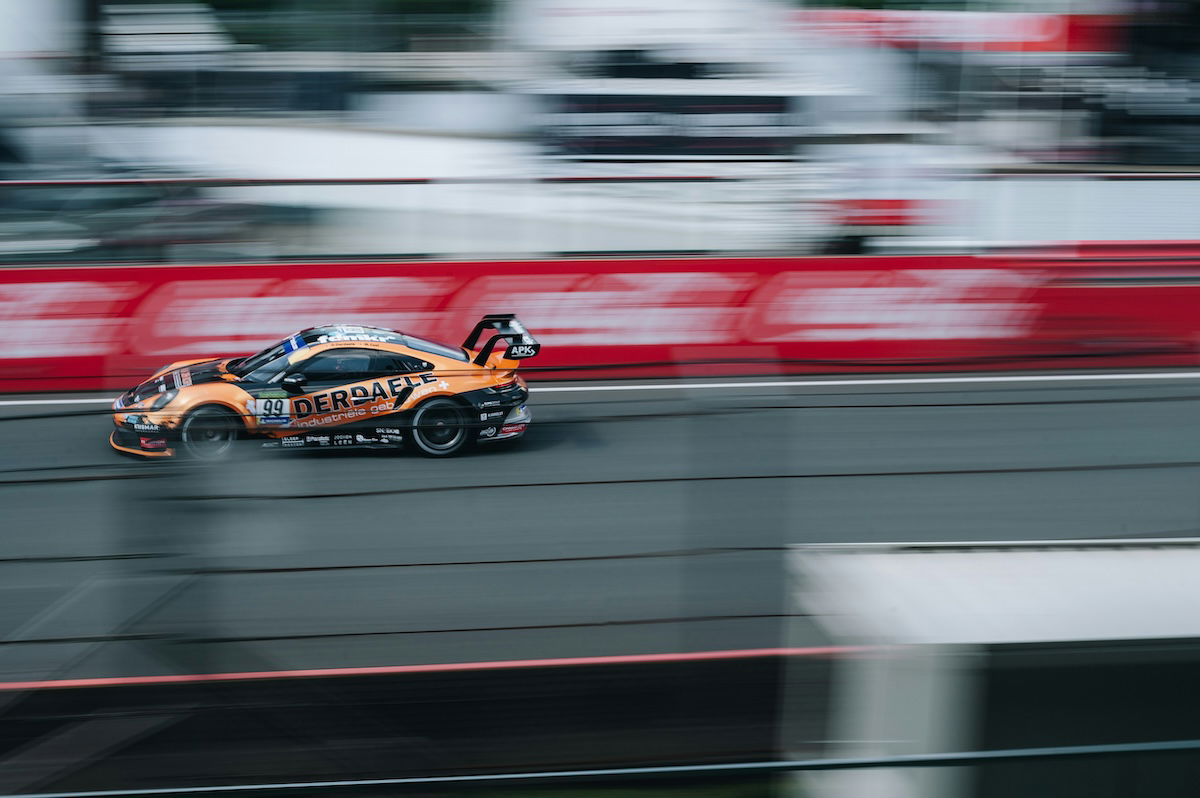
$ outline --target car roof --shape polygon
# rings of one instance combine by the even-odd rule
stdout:
[[[359,341],[395,344],[403,346],[407,345],[405,336],[400,332],[383,328],[358,325],[322,325],[303,330],[296,335],[306,344],[311,345],[321,343],[347,341]]]
[[[385,344],[394,349],[400,349],[423,356],[431,355],[469,363],[469,358],[461,348],[384,328],[361,325],[331,324],[305,329],[293,336],[301,341],[305,348],[323,344],[348,343]]]

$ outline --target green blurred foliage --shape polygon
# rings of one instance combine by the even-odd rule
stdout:
[[[270,49],[290,50],[361,51],[383,52],[416,49],[461,49],[464,42],[480,42],[485,35],[499,0],[335,0],[207,0],[225,27],[239,43]]]
[[[258,12],[307,10],[313,11],[337,9],[363,11],[382,14],[430,14],[445,15],[490,13],[499,0],[348,0],[344,2],[332,3],[327,0],[206,0],[210,6],[219,11],[235,11]]]

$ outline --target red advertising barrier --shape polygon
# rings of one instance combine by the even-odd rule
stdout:
[[[807,8],[795,10],[793,19],[801,29],[853,42],[881,44],[901,47],[1009,53],[1023,56],[1053,53],[1111,53],[1120,51],[1123,43],[1122,32],[1129,27],[1129,19],[1121,15],[1084,13],[1060,14],[999,11],[876,10],[849,8]]]
[[[69,391],[124,388],[171,360],[249,353],[304,327],[325,323],[375,324],[457,344],[484,312],[516,312],[543,344],[543,353],[523,368],[530,378],[634,376],[1059,367],[1067,365],[1194,365],[1200,330],[1200,259],[1173,255],[1150,260],[1074,260],[980,257],[690,258],[469,262],[346,263],[208,266],[16,268],[0,271],[0,392]]]

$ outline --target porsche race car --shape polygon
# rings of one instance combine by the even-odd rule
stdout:
[[[513,314],[485,315],[458,348],[392,330],[356,325],[325,325],[302,330],[253,355],[229,359],[189,360],[170,364],[114,401],[111,446],[119,452],[150,458],[187,457],[211,461],[229,455],[239,440],[256,440],[263,448],[383,447],[408,446],[423,455],[439,458],[458,454],[477,444],[521,438],[530,423],[527,384],[515,373],[520,360],[537,355],[541,347]]]

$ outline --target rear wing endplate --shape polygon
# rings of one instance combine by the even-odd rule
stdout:
[[[472,362],[479,366],[485,364],[499,342],[506,341],[508,345],[505,354],[505,358],[518,360],[536,356],[540,351],[540,344],[528,332],[514,314],[489,314],[482,317],[476,324],[462,346],[468,350],[474,350],[484,332],[491,330],[490,336]]]

